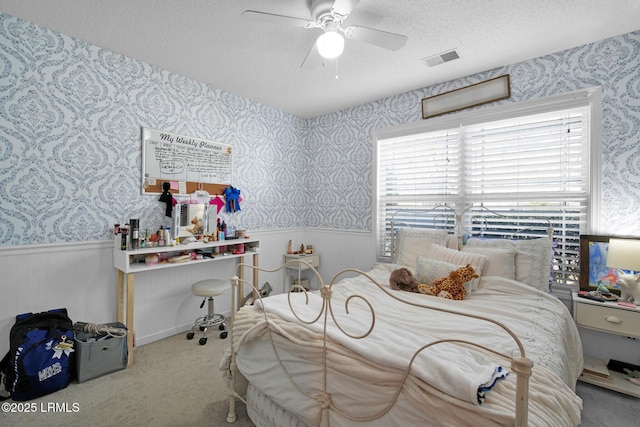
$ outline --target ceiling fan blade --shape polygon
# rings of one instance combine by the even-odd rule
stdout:
[[[359,2],[361,0],[335,0],[334,4],[332,9],[333,9],[335,13],[342,16],[346,16],[350,14]]]
[[[306,19],[268,13],[251,10],[245,10],[242,14],[243,18],[247,20],[266,23],[285,25],[290,25],[308,28],[311,28],[315,23]]]
[[[384,48],[394,50],[398,50],[406,44],[407,36],[359,26],[350,26],[344,30],[345,36],[351,39],[357,40],[371,44]]]
[[[318,51],[316,42],[312,47],[305,57],[303,61],[300,66],[300,69],[308,69],[316,67],[322,63],[322,58]]]

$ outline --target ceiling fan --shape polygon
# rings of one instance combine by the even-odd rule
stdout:
[[[407,40],[407,36],[360,26],[349,26],[343,29],[342,24],[353,10],[360,0],[310,0],[311,20],[307,19],[250,10],[245,10],[242,14],[243,18],[253,21],[298,26],[307,29],[320,29],[324,31],[318,38],[300,66],[305,68],[315,66],[321,61],[321,57],[329,59],[336,58],[342,54],[344,47],[344,38],[357,40],[391,50],[397,50],[404,46]]]

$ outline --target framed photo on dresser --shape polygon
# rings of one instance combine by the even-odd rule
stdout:
[[[618,272],[616,268],[607,267],[607,258],[609,247],[609,241],[611,238],[618,239],[638,239],[636,238],[601,235],[580,235],[580,268],[579,283],[581,291],[595,291],[599,285],[603,285],[613,293],[620,295],[620,288],[617,284]]]

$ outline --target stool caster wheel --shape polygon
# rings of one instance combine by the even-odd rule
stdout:
[[[202,326],[199,327],[200,331],[204,332],[206,329],[206,327]]]
[[[199,344],[201,345],[205,345],[207,342],[207,337],[203,337],[199,339]]]
[[[220,338],[222,339],[226,339],[228,334],[228,332],[226,331],[224,331],[220,333]]]
[[[189,332],[188,334],[187,332],[186,338],[189,340],[193,339],[195,334],[193,333],[195,332]]]
[[[226,326],[224,323],[219,325],[219,330],[224,331],[226,327]]]

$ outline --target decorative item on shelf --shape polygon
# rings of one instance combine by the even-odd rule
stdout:
[[[229,185],[224,191],[224,195],[226,202],[226,212],[233,213],[240,210],[240,200],[241,202],[240,194],[240,190]]]
[[[624,302],[629,302],[633,301],[636,305],[640,304],[640,240],[611,238],[609,241],[609,247],[607,257],[606,266],[613,269],[616,269],[618,273],[617,284],[620,288],[621,292],[620,300]],[[624,272],[623,270],[629,270],[629,273]]]
[[[288,242],[287,250],[287,254],[293,254],[292,246],[292,242],[290,239]]]
[[[196,191],[194,191],[191,195],[191,199],[196,201],[199,204],[206,204],[210,203],[211,197],[208,191],[204,190],[203,186],[204,185],[200,182]]]
[[[301,244],[299,249],[298,250],[298,251],[293,252],[293,254],[298,255],[303,254],[305,253],[305,249],[304,244]]]
[[[307,245],[305,251],[306,254],[313,254],[313,249],[312,245]]]
[[[162,189],[163,191],[159,199],[159,201],[166,203],[165,216],[172,217],[172,213],[173,207],[177,202],[173,197],[169,190],[170,190],[171,186],[170,182],[164,182],[162,185]]]
[[[217,196],[213,196],[209,202],[210,205],[214,205],[216,208],[216,214],[219,214],[222,209],[225,205],[225,200],[224,202],[223,196],[219,195],[215,195]]]

